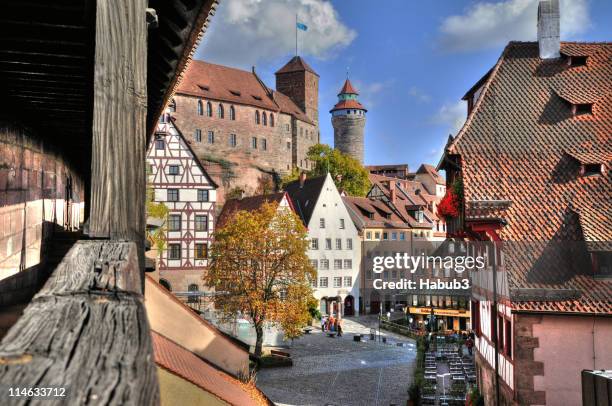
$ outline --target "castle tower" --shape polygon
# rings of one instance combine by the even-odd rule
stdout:
[[[318,113],[318,89],[319,75],[299,56],[294,56],[290,61],[275,73],[276,79],[276,90],[291,98],[305,113],[310,120],[318,127],[319,116]]]
[[[364,130],[366,119],[366,109],[358,100],[358,92],[347,78],[338,96],[339,101],[330,112],[332,115],[332,123],[334,130],[334,146],[343,153],[351,156],[363,163],[364,153]]]

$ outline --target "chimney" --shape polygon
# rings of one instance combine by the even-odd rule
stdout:
[[[397,196],[396,195],[397,191],[396,190],[396,186],[395,181],[390,181],[389,183],[390,197],[391,203],[395,204]]]
[[[300,188],[303,188],[304,184],[306,180],[307,176],[305,171],[300,172],[299,181]]]
[[[554,59],[560,57],[560,21],[559,0],[540,0],[538,7],[537,32],[539,48],[539,55],[541,59]]]

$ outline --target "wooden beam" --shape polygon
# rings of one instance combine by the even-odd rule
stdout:
[[[61,402],[78,405],[92,404],[99,405],[159,405],[159,391],[148,322],[143,302],[136,244],[132,242],[80,241],[74,245],[24,312],[22,316],[0,343],[0,381],[16,387],[65,387],[67,392]],[[50,401],[36,398],[19,400],[15,398],[15,404],[45,404]]]
[[[94,105],[93,122],[91,207],[88,232],[90,236],[135,241],[144,248],[145,214],[145,171],[147,87],[146,80],[147,46],[147,30],[145,17],[147,0],[128,0],[122,1],[98,0],[96,11],[94,86]]]

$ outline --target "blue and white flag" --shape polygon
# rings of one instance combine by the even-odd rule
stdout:
[[[303,31],[307,31],[308,27],[304,24],[299,22],[296,22],[296,28],[301,30]]]

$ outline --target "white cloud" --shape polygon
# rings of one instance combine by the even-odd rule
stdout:
[[[336,49],[349,45],[356,36],[356,32],[343,24],[332,4],[324,0],[228,0],[220,2],[216,15],[212,19],[210,29],[205,35],[196,56],[222,64],[245,66],[280,57],[295,52],[295,16],[298,12],[300,22],[308,25],[308,31],[298,31],[299,54],[326,58]]]
[[[437,113],[430,118],[430,122],[434,124],[447,126],[449,131],[454,135],[462,128],[467,116],[466,103],[462,101],[449,104],[447,103],[441,106]]]
[[[431,96],[420,89],[414,86],[413,86],[409,89],[408,94],[419,102],[422,103],[427,103],[431,100]]]
[[[441,39],[441,46],[447,51],[471,51],[502,46],[512,40],[523,41],[532,41],[536,39],[537,33],[537,0],[506,0],[497,2],[481,1],[475,3],[465,10],[464,14],[450,16],[444,19],[440,27]],[[587,0],[560,0],[561,30],[561,40],[568,40],[571,36],[585,31],[590,25],[590,20]]]

